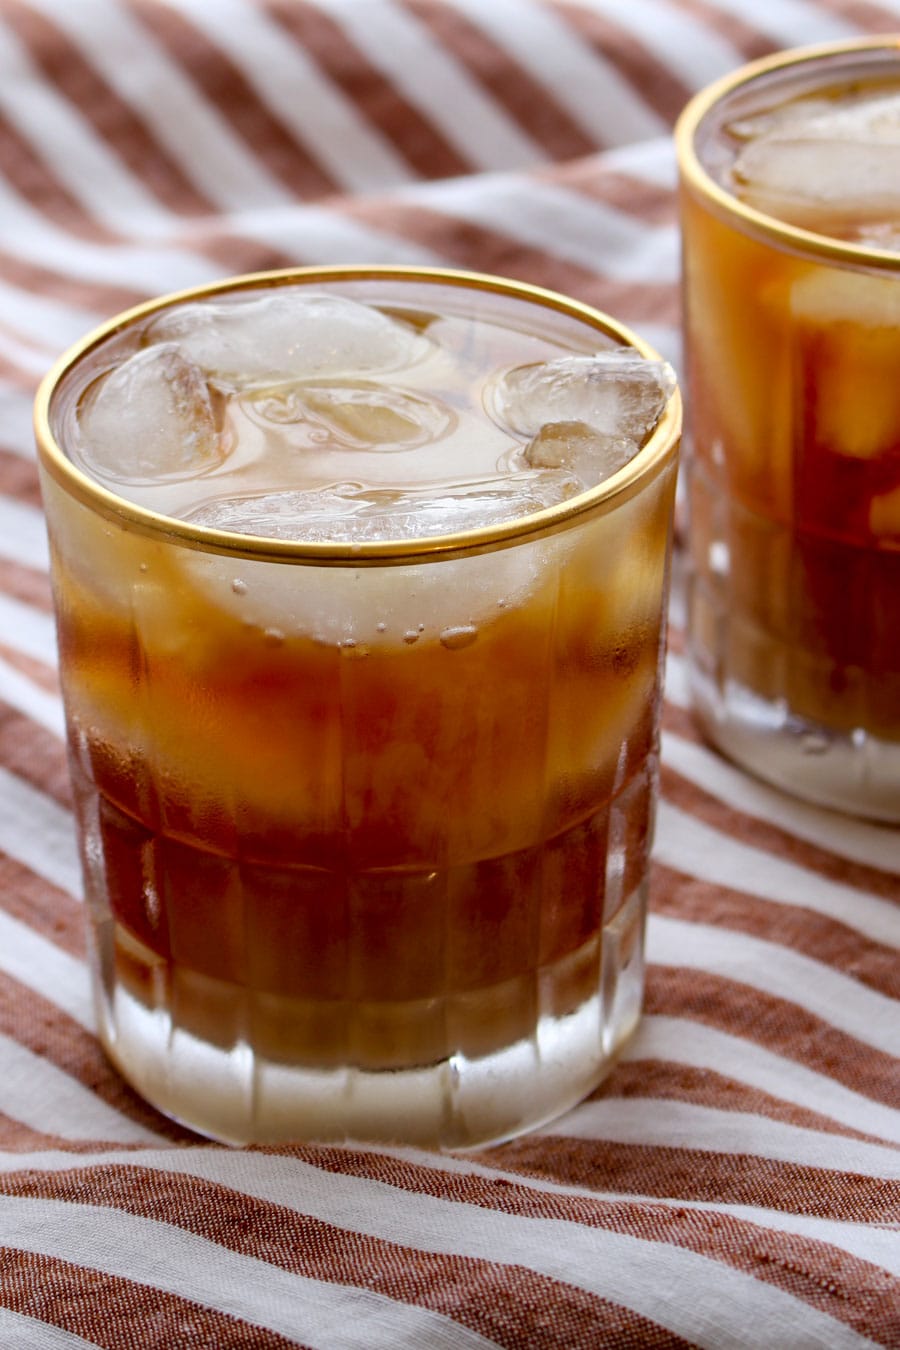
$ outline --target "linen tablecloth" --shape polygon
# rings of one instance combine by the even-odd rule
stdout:
[[[56,353],[102,318],[143,297],[234,273],[294,263],[425,262],[503,273],[564,291],[612,311],[679,363],[678,247],[671,126],[692,90],[773,48],[900,28],[897,0],[0,0],[0,1347],[448,1347],[851,1347],[900,1345],[900,1173],[898,833],[802,805],[742,775],[701,743],[686,706],[678,575],[673,598],[644,1023],[621,1063],[589,1101],[537,1134],[463,1158],[400,1148],[221,1149],[187,1134],[141,1103],[105,1061],[93,1032],[78,871],[64,754],[45,540],[29,420],[33,387]]]

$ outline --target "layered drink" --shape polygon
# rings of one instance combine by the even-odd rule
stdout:
[[[332,269],[255,278],[142,308],[90,338],[50,375],[37,405],[72,770],[91,927],[100,1034],[113,1060],[152,1103],[222,1140],[393,1138],[460,1147],[511,1135],[573,1103],[598,1081],[639,1016],[647,864],[655,793],[660,664],[679,412],[671,371],[593,311],[528,288],[466,275]]]
[[[685,305],[692,434],[690,485],[692,561],[690,635],[694,698],[704,727],[716,744],[763,777],[815,802],[886,821],[900,821],[900,324],[900,50],[894,40],[791,53],[757,63],[695,98],[677,129],[682,175]]]

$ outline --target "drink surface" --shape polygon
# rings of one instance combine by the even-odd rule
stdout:
[[[451,287],[393,285],[284,290],[171,309],[95,352],[56,406],[57,435],[100,484],[152,510],[230,532],[234,552],[191,547],[193,540],[94,512],[45,475],[72,768],[94,941],[101,1033],[112,1056],[151,1101],[215,1136],[233,1139],[355,1136],[463,1145],[513,1133],[575,1101],[598,1080],[639,1015],[645,892],[655,781],[660,652],[674,478],[673,460],[613,510],[548,535],[526,533],[495,549],[435,560],[418,551],[391,566],[353,566],[354,547],[385,537],[411,540],[508,521],[570,498],[626,461],[651,430],[672,386],[668,369],[619,349],[584,322],[510,298],[453,294]],[[344,566],[278,562],[241,548],[244,533],[345,545]],[[296,299],[312,306],[356,325],[339,343],[298,339]],[[263,300],[273,324],[286,323],[274,353],[249,323]]]
[[[494,525],[567,501],[604,480],[629,461],[652,430],[675,384],[670,369],[559,315],[535,329],[533,312],[504,296],[485,296],[475,308],[448,288],[433,287],[417,304],[407,295],[402,306],[311,286],[287,286],[188,304],[160,313],[96,355],[94,377],[86,388],[71,391],[62,424],[72,457],[90,476],[139,505],[211,528],[316,543],[424,537]]]
[[[684,181],[685,301],[694,449],[691,479],[693,575],[691,636],[697,700],[709,735],[757,772],[813,800],[889,820],[900,819],[900,625],[897,621],[900,566],[900,257],[890,258],[900,239],[900,72],[896,50],[840,53],[771,70],[729,90],[697,125],[695,147],[706,172],[738,202],[731,211],[688,172]],[[774,219],[860,248],[859,256],[834,256],[825,242],[790,240],[741,213],[741,202]]]
[[[900,73],[892,80],[875,79],[838,82],[761,108],[723,124],[725,147],[730,152],[722,178],[723,184],[742,201],[785,222],[840,239],[880,249],[900,251]]]

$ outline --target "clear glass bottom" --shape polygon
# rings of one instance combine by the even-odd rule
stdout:
[[[703,671],[695,660],[691,668],[691,691],[695,712],[704,734],[722,753],[763,780],[813,804],[887,823],[900,823],[900,743],[884,741],[860,728],[841,732],[793,713],[783,700],[765,698],[733,679],[717,680]]]
[[[255,996],[236,986],[192,975],[190,980],[210,1011],[214,1033],[202,1037],[179,1016],[178,976],[111,921],[95,929],[100,1036],[110,1057],[130,1083],[161,1112],[206,1135],[228,1143],[285,1142],[292,1140],[399,1142],[462,1150],[509,1138],[544,1122],[577,1103],[603,1079],[639,1020],[642,999],[646,882],[640,885],[598,935],[577,951],[537,972],[537,1009],[551,1009],[557,995],[591,970],[594,992],[577,1007],[560,1015],[538,1011],[531,1035],[480,1057],[455,1052],[434,1063],[408,1068],[315,1067],[266,1055],[251,1045]],[[319,1016],[341,1023],[352,1042],[354,1029],[376,1017],[401,1022],[440,1015],[451,1040],[455,1000],[448,996],[439,1008],[337,1004],[317,1010]],[[279,1013],[286,1027],[309,1012],[284,998]],[[498,1002],[498,991],[484,991],[486,1011]],[[121,978],[125,948],[129,975]],[[462,1014],[471,1021],[471,1002]],[[265,1016],[272,1022],[271,998]]]

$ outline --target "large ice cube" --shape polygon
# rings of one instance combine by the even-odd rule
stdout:
[[[188,514],[194,524],[230,532],[311,543],[333,542],[354,544],[381,540],[426,538],[449,533],[472,530],[514,520],[566,501],[583,489],[579,479],[566,468],[549,469],[524,469],[501,478],[456,484],[432,485],[419,489],[374,488],[354,483],[341,483],[318,489],[278,491],[261,496],[212,500]]]
[[[532,438],[550,423],[581,423],[602,436],[626,438],[640,445],[654,427],[675,385],[674,373],[666,363],[648,360],[632,349],[622,348],[589,355],[568,356],[542,363],[517,367],[502,374],[489,389],[488,402],[493,415],[516,433]]]
[[[209,390],[201,371],[181,354],[176,346],[166,343],[136,353],[94,385],[84,398],[78,412],[78,457],[87,469],[102,478],[137,483],[192,477],[205,473],[224,457],[225,450],[217,429]]]
[[[745,142],[732,167],[738,195],[750,205],[786,221],[830,232],[844,232],[856,221],[895,220],[900,209],[900,95],[874,95],[870,93],[840,101],[820,99],[802,100],[730,125],[731,133]]]
[[[595,430],[583,422],[551,422],[542,427],[523,450],[522,457],[534,469],[568,469],[575,475],[585,489],[595,486],[622,468],[636,453],[638,446],[636,442],[626,437],[609,435]]]
[[[457,422],[456,413],[438,400],[362,379],[305,382],[289,385],[248,398],[244,405],[248,414],[263,423],[272,422],[279,424],[306,423],[322,431],[329,444],[349,449],[376,450],[381,453],[409,449],[436,441],[448,433]]]
[[[248,389],[307,377],[392,372],[418,361],[432,347],[429,339],[406,324],[370,306],[341,296],[309,292],[294,287],[273,291],[247,299],[221,299],[186,305],[162,313],[151,325],[147,334],[152,341],[176,341],[181,351],[205,371],[208,377],[228,389]]]

